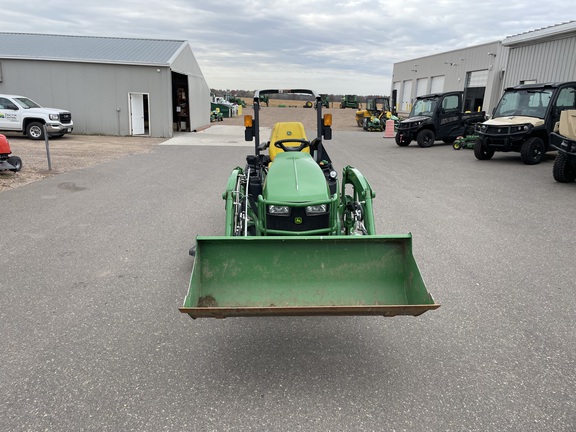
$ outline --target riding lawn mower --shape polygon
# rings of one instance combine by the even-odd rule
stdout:
[[[20,157],[16,156],[11,156],[11,150],[10,145],[8,140],[5,135],[0,134],[0,171],[8,170],[13,172],[17,172],[21,170],[22,166],[22,161]]]

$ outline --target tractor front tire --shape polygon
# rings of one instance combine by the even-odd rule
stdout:
[[[527,165],[533,165],[537,164],[541,162],[544,156],[545,152],[545,145],[542,139],[538,137],[531,137],[526,140],[522,145],[521,150],[521,158],[523,163]]]
[[[423,148],[427,148],[432,146],[435,140],[435,135],[433,131],[429,129],[423,129],[418,133],[417,138],[417,142],[419,146]]]
[[[32,122],[27,125],[26,130],[26,134],[28,138],[35,140],[39,140],[44,139],[44,127],[42,123],[36,122]]]
[[[556,156],[553,168],[553,175],[554,179],[558,182],[565,183],[570,183],[576,181],[576,161],[570,159],[565,153],[560,153]]]
[[[460,141],[457,141],[453,143],[453,149],[456,150],[460,150],[462,148],[461,145]]]
[[[479,160],[488,160],[492,158],[495,152],[494,150],[489,148],[483,144],[479,139],[475,144],[474,147],[474,153],[475,157]]]
[[[10,169],[10,171],[14,172],[18,172],[21,170],[22,166],[22,161],[20,157],[16,156],[11,156],[5,161],[8,163],[13,166],[14,166],[14,169]]]

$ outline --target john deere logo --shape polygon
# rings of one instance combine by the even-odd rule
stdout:
[[[301,217],[297,217],[294,219],[294,223],[297,224],[302,224],[303,221]]]

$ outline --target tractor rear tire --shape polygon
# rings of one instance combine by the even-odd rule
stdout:
[[[576,163],[569,158],[566,154],[560,153],[556,156],[553,168],[553,175],[554,179],[558,182],[565,183],[570,183],[576,181]]]
[[[479,160],[488,160],[492,158],[495,152],[494,150],[489,148],[483,144],[479,139],[475,144],[474,147],[474,153],[475,157]]]
[[[35,140],[40,140],[44,139],[44,127],[42,123],[38,122],[32,122],[27,125],[26,130],[26,134],[28,138]]]
[[[429,129],[423,129],[418,133],[417,138],[417,142],[419,146],[423,148],[427,148],[432,146],[435,140],[435,135],[433,131]]]
[[[522,145],[521,150],[521,156],[522,162],[527,165],[533,165],[537,164],[541,162],[545,154],[545,145],[542,139],[538,137],[531,137],[526,140]]]

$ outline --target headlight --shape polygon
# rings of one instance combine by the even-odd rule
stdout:
[[[52,120],[59,120],[59,114],[49,114],[49,119]]]
[[[270,205],[268,208],[269,213],[275,215],[288,216],[290,213],[290,208],[287,206]]]
[[[329,174],[330,178],[335,179],[337,178],[337,172],[335,170],[331,170]]]
[[[327,204],[323,204],[319,205],[307,206],[305,209],[306,214],[309,216],[324,214],[327,212]]]

